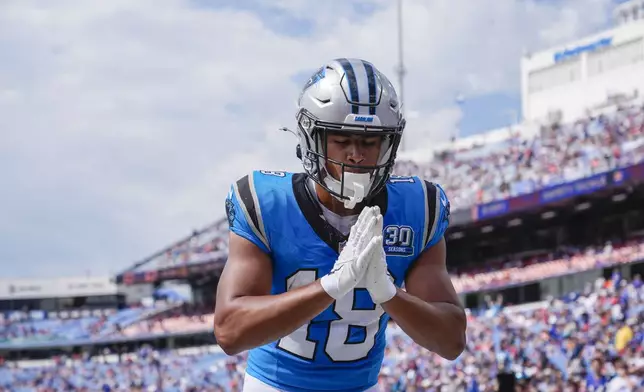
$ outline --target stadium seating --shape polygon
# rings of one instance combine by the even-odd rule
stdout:
[[[447,148],[417,160],[398,160],[394,169],[396,175],[418,175],[442,185],[450,199],[453,211],[470,207],[474,205],[529,193],[542,188],[571,181],[619,167],[623,167],[644,161],[644,105],[634,104],[628,107],[618,108],[596,117],[587,117],[570,124],[554,123],[540,128],[538,132],[522,132],[510,130],[505,138],[483,141],[466,148]],[[174,246],[134,271],[151,271],[214,260],[227,254],[227,223],[224,219]]]
[[[539,388],[547,386],[562,390],[566,387],[582,386],[588,388],[609,384],[616,390],[621,384],[632,383],[634,389],[644,387],[644,290],[640,276],[629,282],[616,276],[614,280],[599,280],[589,285],[586,291],[549,302],[516,307],[493,303],[481,310],[472,310],[469,316],[467,351],[454,362],[445,361],[413,344],[396,326],[392,324],[380,381],[389,391],[426,390],[449,384],[457,390],[480,391],[493,389],[496,375],[505,371],[517,374],[521,382]],[[572,124],[553,124],[542,127],[535,136],[509,132],[507,138],[462,149],[446,149],[425,161],[399,160],[394,171],[400,175],[417,174],[442,184],[456,209],[522,194],[644,160],[644,107],[631,106],[594,118],[582,119]],[[127,391],[158,386],[167,391],[238,391],[244,369],[244,355],[228,359],[216,347],[204,347],[172,351],[156,351],[146,348],[121,358],[113,354],[84,358],[59,358],[42,362],[0,363],[0,390],[24,391],[57,389]],[[176,312],[168,305],[160,308],[132,308],[101,316],[89,315],[67,319],[35,319],[15,316],[0,320],[0,346],[39,342],[73,342],[84,339],[139,338],[212,330],[212,309],[195,312]],[[501,287],[514,283],[535,281],[549,277],[624,264],[644,259],[644,239],[635,238],[626,243],[615,243],[556,256],[544,255],[482,269],[459,271],[451,276],[455,286],[460,293]],[[176,245],[143,268],[147,270],[198,263],[225,255],[227,248],[225,220]]]
[[[89,339],[117,337],[140,338],[144,336],[177,334],[209,331],[212,327],[212,309],[205,309],[188,311],[183,307],[176,307],[160,302],[154,307],[125,309],[103,318],[88,317],[71,320],[40,320],[11,322],[7,319],[0,331],[5,343],[19,344],[32,341],[74,341],[80,339]],[[453,276],[452,280],[458,292],[472,292],[486,289],[502,287],[512,283],[522,283],[540,280],[546,278],[628,263],[644,259],[644,239],[617,246],[608,244],[599,248],[589,248],[575,254],[570,254],[563,258],[555,260],[541,259],[509,262],[507,266],[489,271],[466,271],[457,276]]]
[[[413,344],[403,332],[392,324],[388,334],[388,345],[380,381],[387,391],[425,390],[448,384],[474,392],[494,388],[498,372],[512,371],[523,381],[537,387],[555,386],[561,390],[566,386],[582,386],[631,382],[637,388],[644,388],[644,285],[640,278],[629,282],[617,276],[614,280],[599,279],[585,292],[545,303],[511,307],[495,304],[469,315],[467,350],[454,362],[446,361]],[[69,384],[76,390],[96,390],[98,385],[109,384],[109,391],[132,390],[138,385],[147,388],[162,385],[164,391],[198,390],[203,391],[236,391],[240,385],[244,368],[244,354],[230,359],[214,346],[172,351],[156,351],[146,348],[119,359],[111,354],[82,359],[58,359],[26,367],[26,361],[20,368],[15,364],[0,365],[0,386],[15,391],[33,391],[40,387],[58,388]]]
[[[48,314],[52,318],[40,319],[33,319],[29,314],[21,312],[11,312],[8,317],[0,319],[0,348],[11,347],[17,348],[24,344],[32,344],[40,342],[72,342],[84,339],[93,339],[112,336],[128,326],[157,313],[165,311],[177,305],[157,302],[151,307],[132,307],[117,311],[107,309],[101,317],[83,315],[78,314],[76,318],[68,314],[69,318],[61,319],[59,314]],[[39,312],[39,317],[44,317],[44,312]]]
[[[525,137],[519,132],[509,132],[506,140],[490,144],[478,144],[469,149],[441,151],[425,163],[410,161],[398,161],[394,170],[397,175],[418,175],[441,184],[450,198],[453,209],[467,208],[473,205],[521,195],[546,187],[572,181],[595,174],[640,162],[644,159],[644,112],[642,106],[631,106],[594,118],[581,119],[573,124],[554,124],[542,127],[536,136]]]

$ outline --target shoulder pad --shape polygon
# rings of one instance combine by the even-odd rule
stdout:
[[[428,181],[422,180],[422,185],[426,200],[425,217],[425,221],[423,237],[423,243],[425,248],[431,247],[438,242],[443,235],[449,224],[450,204],[444,191],[439,185]]]
[[[391,175],[387,182],[392,185],[398,185],[413,184],[422,182],[424,180],[422,180],[416,176],[403,176]]]
[[[246,221],[257,238],[269,249],[270,249],[262,216],[262,213],[257,191],[255,187],[255,180],[254,178],[258,172],[254,171],[236,181],[232,187],[235,197],[238,201],[240,209],[244,216]]]

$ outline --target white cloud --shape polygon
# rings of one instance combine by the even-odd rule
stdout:
[[[207,2],[168,0],[90,2],[79,0],[48,2],[18,0],[1,2],[0,11],[0,177],[3,181],[0,199],[0,265],[6,275],[43,275],[80,273],[89,268],[97,273],[114,272],[224,214],[222,200],[233,180],[253,168],[298,169],[293,136],[276,130],[281,125],[292,125],[299,85],[291,81],[292,75],[315,70],[324,60],[346,56],[368,58],[397,83],[393,70],[397,62],[396,3],[387,0],[352,2],[336,0],[323,3],[299,0],[274,2],[271,7],[312,24],[312,33],[305,37],[286,25],[273,32],[262,9],[247,10],[250,6],[265,7],[263,2],[241,1],[246,7],[207,7]],[[409,123],[407,142],[422,145],[449,137],[460,114],[452,102],[458,91],[471,95],[517,91],[519,55],[524,47],[542,47],[581,35],[604,23],[607,0],[572,0],[561,3],[502,0],[405,0],[406,103],[415,116]]]

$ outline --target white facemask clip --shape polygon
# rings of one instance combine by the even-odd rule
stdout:
[[[363,201],[371,186],[371,175],[368,173],[357,173],[345,172],[344,175],[344,190],[343,190],[340,182],[328,174],[324,180],[325,184],[333,191],[340,194],[344,194],[349,199],[342,199],[335,197],[343,202],[346,209],[353,209],[359,203]]]

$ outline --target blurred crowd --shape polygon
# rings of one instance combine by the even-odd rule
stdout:
[[[205,347],[194,348],[191,352],[182,354],[180,351],[156,350],[144,345],[134,353],[111,353],[107,348],[103,354],[92,357],[87,356],[55,357],[52,364],[44,366],[17,367],[10,365],[0,366],[0,392],[26,392],[81,391],[85,392],[104,391],[192,391],[221,392],[229,390],[232,380],[240,377],[226,371],[225,354],[212,347]]]
[[[121,335],[124,328],[131,325],[138,324],[157,315],[169,314],[178,304],[161,301],[156,301],[147,306],[133,306],[119,310],[115,309],[98,309],[90,310],[84,309],[71,311],[51,312],[46,312],[38,310],[24,311],[13,311],[5,313],[0,313],[0,349],[4,345],[15,345],[24,344],[82,340]]]
[[[584,291],[545,303],[510,307],[504,306],[501,298],[488,301],[484,308],[469,312],[467,350],[455,361],[446,361],[414,344],[396,325],[390,324],[388,331],[388,344],[379,382],[385,391],[399,392],[403,391],[432,392],[437,391],[472,392],[496,390],[498,373],[513,374],[521,391],[635,391],[644,389],[644,289],[641,279],[628,281],[615,273],[611,280],[600,279],[588,285]],[[12,364],[0,365],[0,391],[174,391],[241,391],[246,356],[227,357],[217,349],[210,347],[192,348],[189,354],[172,351],[157,351],[145,346],[135,353],[112,356],[108,353],[94,357],[56,358],[53,364],[25,369]]]
[[[159,335],[175,333],[188,333],[209,331],[212,330],[214,316],[213,309],[194,305],[187,303],[137,323],[132,324],[118,332],[121,336],[132,337],[149,334]]]
[[[151,313],[151,308],[141,307],[113,311],[109,316],[89,317],[68,320],[34,319],[25,318],[25,314],[18,318],[12,317],[0,318],[0,342],[13,342],[48,341],[103,337],[107,338],[122,337],[135,338],[147,335],[160,335],[209,331],[214,323],[212,309],[196,307],[187,303],[171,305],[163,302],[156,302],[156,313]],[[644,239],[633,239],[628,242],[613,246],[610,242],[601,248],[589,247],[585,249],[567,249],[556,254],[546,254],[521,260],[506,261],[502,264],[486,264],[482,267],[462,271],[457,275],[450,276],[458,293],[471,292],[506,286],[510,284],[537,281],[551,277],[608,267],[644,260]],[[639,282],[640,276],[634,277]]]
[[[636,391],[644,389],[644,293],[641,280],[629,282],[616,275],[613,280],[600,279],[587,287],[583,293],[574,293],[562,300],[554,300],[535,309],[524,310],[504,308],[502,301],[489,302],[487,308],[477,316],[470,315],[468,327],[468,340],[466,352],[454,362],[445,361],[409,342],[403,333],[392,340],[380,380],[388,391],[480,391],[497,390],[496,377],[500,372],[514,374],[521,391]]]
[[[616,111],[594,117],[590,116],[568,124],[554,123],[543,127],[535,134],[509,130],[507,138],[473,145],[467,148],[450,148],[437,152],[428,162],[398,159],[393,172],[398,175],[416,175],[441,184],[449,197],[453,210],[529,193],[547,187],[579,179],[620,167],[624,167],[644,161],[644,105],[618,107]],[[193,235],[176,244],[144,265],[140,270],[154,270],[203,262],[223,257],[227,251],[227,221],[223,219],[202,231],[195,231]]]
[[[467,350],[455,361],[446,361],[418,347],[395,325],[390,325],[386,354],[379,382],[385,391],[475,392],[496,390],[498,374],[510,374],[515,377],[521,391],[644,391],[644,291],[641,277],[636,275],[629,282],[615,273],[610,280],[600,279],[589,284],[583,292],[543,303],[514,307],[503,303],[503,299],[488,300],[484,308],[470,311]],[[418,175],[443,185],[455,209],[515,196],[644,161],[644,106],[630,106],[608,114],[582,119],[574,123],[543,126],[538,134],[528,137],[518,131],[501,141],[480,144],[464,149],[450,149],[438,152],[430,162],[398,161],[394,173],[401,175]],[[158,350],[144,346],[134,353],[104,353],[94,356],[55,357],[53,361],[16,363],[0,360],[0,392],[7,391],[241,391],[246,356],[226,357],[217,347],[209,346],[178,350]],[[19,312],[0,319],[0,345],[23,342],[124,337],[206,331],[212,328],[212,309],[190,309],[173,304],[161,308],[154,306],[61,317],[26,317]],[[633,239],[625,243],[562,251],[452,272],[452,279],[458,292],[476,291],[555,276],[628,263],[644,259],[644,239]],[[143,268],[153,270],[224,258],[227,251],[226,221],[222,220],[174,245]]]
[[[410,161],[397,161],[394,171],[397,175],[416,175],[441,184],[449,197],[453,209],[459,209],[533,192],[542,188],[576,180],[616,168],[629,166],[644,160],[644,106],[631,106],[605,115],[583,118],[571,124],[556,123],[542,127],[537,136],[525,137],[519,132],[512,133],[504,141],[477,145],[464,149],[452,149],[436,153],[432,160],[426,163]]]
[[[550,253],[517,260],[507,261],[501,264],[485,263],[480,267],[462,271],[451,276],[453,283],[458,293],[477,291],[514,284],[537,281],[547,278],[634,262],[644,260],[644,239],[640,238],[621,244],[606,243],[604,247],[588,247],[584,249],[577,249],[569,248],[563,249],[556,254]]]

